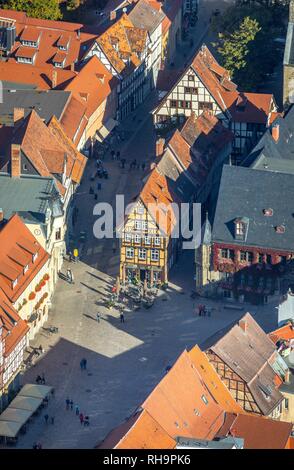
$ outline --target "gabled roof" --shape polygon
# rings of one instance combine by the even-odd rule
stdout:
[[[163,12],[153,7],[154,2],[150,2],[147,0],[139,0],[131,11],[128,15],[134,26],[138,28],[147,30],[149,33],[153,33],[153,32],[162,22],[165,16]]]
[[[0,257],[0,288],[4,293],[10,302],[14,303],[29,285],[44,265],[49,260],[49,254],[43,249],[18,215],[14,215],[4,226],[0,232],[0,244],[1,248]],[[17,280],[17,285],[13,288],[12,283]],[[33,255],[38,254],[34,263],[33,261]],[[25,266],[28,266],[28,270],[24,273]]]
[[[17,312],[11,303],[7,299],[3,292],[0,289],[0,327],[2,327],[2,339],[4,342],[3,356],[6,358],[10,355],[18,344],[25,336],[29,330],[29,326],[27,325],[26,321],[22,320]]]
[[[294,244],[293,237],[294,225],[293,210],[291,202],[294,197],[294,175],[283,173],[258,170],[234,166],[224,165],[222,173],[213,225],[213,241],[243,246],[245,241],[236,240],[234,234],[234,219],[241,217],[246,217],[250,220],[245,244],[249,247],[258,247],[279,250],[283,253],[294,251]],[[273,215],[269,217],[265,216],[264,210],[269,208],[273,209]],[[277,228],[282,225],[286,226],[284,233],[278,233]]]
[[[175,448],[176,444],[175,440],[169,436],[167,432],[151,417],[147,411],[143,410],[130,417],[127,421],[119,426],[109,433],[109,434],[97,448],[102,449],[171,449]]]
[[[214,368],[209,361],[205,353],[201,351],[197,344],[188,353],[191,361],[194,366],[204,382],[209,391],[215,400],[220,406],[224,411],[229,412],[236,413],[240,413],[244,412],[242,408],[234,399],[225,384],[221,380]]]
[[[238,323],[235,322],[206,340],[201,346],[202,350],[212,351],[240,377],[244,380],[252,394],[258,406],[264,415],[268,415],[283,399],[282,395],[277,388],[282,382],[280,376],[276,373],[274,369],[276,361],[282,360],[276,351],[275,345],[248,312],[240,319]],[[245,332],[242,326],[245,325]]]
[[[21,44],[22,35],[26,36],[29,35],[35,38],[39,36],[39,41],[38,48],[28,48],[32,54],[35,53],[36,55],[34,64],[39,67],[46,66],[51,63],[54,56],[59,50],[57,45],[61,35],[66,34],[70,39],[66,55],[64,67],[69,68],[75,64],[84,55],[86,50],[90,47],[97,37],[96,35],[83,32],[83,25],[82,24],[31,18],[26,15],[26,13],[12,10],[4,10],[0,9],[0,17],[15,20],[16,28],[16,35],[17,39],[9,59],[15,61],[15,53]]]
[[[97,42],[113,67],[120,74],[127,74],[134,70],[142,62],[138,55],[139,53],[143,52],[147,38],[147,31],[139,28],[135,28],[133,24],[127,15],[123,14],[121,18],[112,25],[101,35],[97,38]]]
[[[258,416],[245,414],[235,414],[227,413],[226,416],[224,425],[217,434],[217,437],[231,436],[244,439],[244,449],[286,449],[292,430],[292,424],[276,420]]]
[[[191,360],[187,351],[184,351],[170,370],[155,388],[142,405],[142,408],[147,411],[152,418],[173,438],[179,435],[189,437],[196,437],[200,439],[213,439],[224,420],[224,413],[221,408],[215,401],[206,387]]]
[[[237,85],[232,82],[228,71],[220,66],[205,44],[203,45],[191,62],[178,79],[168,94],[176,88],[179,82],[187,73],[189,69],[193,70],[214,99],[222,112],[226,114],[232,120],[236,122],[246,122],[266,125],[270,116],[272,110],[275,106],[273,95],[269,94],[238,92]],[[167,94],[153,112],[156,113],[167,99]]]
[[[36,85],[38,89],[47,90],[51,89],[55,87],[58,89],[63,89],[78,73],[70,70],[58,69],[54,68],[50,63],[41,67],[32,66],[31,64],[18,63],[13,60],[9,60],[6,62],[0,62],[0,80],[5,81],[12,81],[16,82]],[[55,74],[56,80],[56,86],[53,86],[53,73]]]
[[[82,98],[80,94],[87,94],[87,99],[83,103],[86,109],[87,118],[89,119],[98,108],[109,96],[116,87],[118,83],[117,79],[113,76],[97,57],[98,56],[93,56],[82,68],[77,76],[66,88],[66,90],[71,91],[80,102]]]

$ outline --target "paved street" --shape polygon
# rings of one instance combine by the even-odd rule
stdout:
[[[70,264],[75,280],[74,286],[59,279],[48,324],[59,328],[58,334],[48,334],[44,329],[35,339],[34,346],[42,345],[46,352],[36,364],[24,374],[22,383],[35,382],[36,375],[45,373],[46,383],[55,387],[55,397],[50,400],[49,407],[30,423],[26,435],[20,436],[17,448],[31,448],[35,441],[41,441],[43,448],[93,448],[108,432],[131,414],[163,376],[168,365],[172,365],[183,349],[201,343],[209,336],[241,316],[248,309],[268,332],[275,327],[275,303],[260,307],[244,306],[243,310],[225,309],[223,302],[202,301],[213,310],[211,317],[199,317],[194,313],[199,300],[190,298],[193,287],[193,254],[186,251],[173,270],[168,291],[162,292],[151,309],[135,311],[130,308],[125,311],[126,322],[121,325],[118,312],[104,307],[118,272],[119,255],[118,244],[114,252],[112,240],[96,240],[93,235],[93,208],[96,202],[89,192],[89,187],[97,185],[97,180],[91,183],[90,178],[96,163],[90,160],[81,185],[75,198],[75,204],[80,212],[73,236],[74,244],[80,248],[81,262]],[[154,92],[148,99],[123,125],[129,140],[114,146],[128,162],[134,159],[148,166],[153,158],[156,137],[149,112],[157,100]],[[107,180],[101,179],[102,189],[97,191],[98,201],[109,202],[113,207],[116,194],[125,194],[127,201],[139,191],[142,186],[143,171],[139,169],[130,171],[128,165],[123,171],[117,161],[112,161],[108,153],[104,165],[111,177]],[[199,24],[194,32],[198,39],[194,50],[209,39],[207,29],[210,12],[217,7],[221,9],[231,2],[203,0],[200,5]],[[78,418],[72,410],[66,410],[65,403],[66,398],[72,399],[82,412],[90,417],[90,428],[81,426]],[[55,425],[45,424],[45,413],[55,417]],[[87,371],[80,371],[80,361],[83,357],[87,359]],[[175,61],[179,67],[186,59],[180,51]],[[78,237],[81,231],[87,232],[86,242],[81,244]],[[100,323],[95,319],[98,311],[101,316]],[[69,265],[65,261],[63,268],[64,273]]]

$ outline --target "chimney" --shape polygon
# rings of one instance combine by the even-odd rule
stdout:
[[[165,140],[164,138],[159,138],[156,142],[156,158],[160,158],[163,154],[164,150]]]
[[[21,146],[17,144],[11,144],[11,177],[15,178],[19,178],[21,174]]]
[[[53,68],[52,75],[52,89],[56,88],[57,86],[57,70],[54,70]]]
[[[0,208],[0,223],[2,223],[4,219],[4,212],[2,208]]]
[[[272,127],[272,132],[271,130],[272,137],[275,142],[278,142],[279,138],[279,126],[280,128],[279,124],[277,124]]]
[[[24,108],[14,108],[13,113],[13,122],[15,123],[24,118],[25,111]]]
[[[247,331],[247,325],[248,327],[246,320],[242,319],[240,320],[239,321],[239,326],[244,332],[245,334]]]
[[[284,382],[288,384],[290,383],[290,371],[288,368],[285,374],[285,377]]]
[[[116,20],[116,11],[111,11],[110,14],[110,21],[112,21]]]
[[[81,92],[79,94],[81,98],[87,102],[88,100],[89,93],[85,93]]]

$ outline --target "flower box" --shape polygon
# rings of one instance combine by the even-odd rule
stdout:
[[[34,300],[36,296],[37,295],[33,292],[32,291],[29,295],[29,300]]]

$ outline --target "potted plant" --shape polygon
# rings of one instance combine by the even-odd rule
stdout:
[[[41,288],[40,284],[38,284],[35,288],[35,292],[40,292]]]
[[[29,300],[31,300],[31,301],[35,299],[36,295],[34,292],[31,292],[29,295]]]
[[[47,291],[44,295],[44,299],[46,299],[48,296],[49,295]]]
[[[47,273],[46,273],[43,278],[44,281],[48,281],[50,278],[49,274]]]

